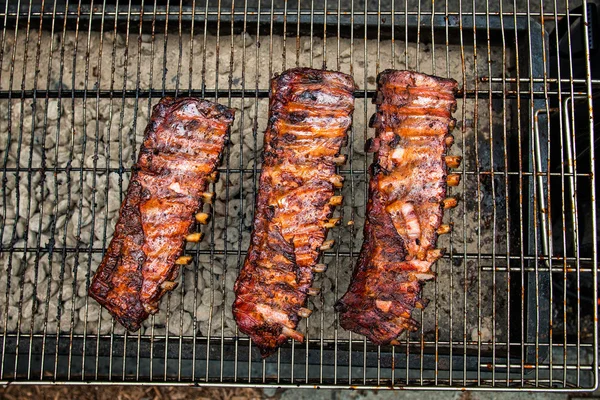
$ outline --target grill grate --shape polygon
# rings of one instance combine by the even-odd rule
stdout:
[[[159,383],[193,385],[368,387],[591,390],[597,385],[596,231],[593,96],[600,82],[590,77],[591,32],[582,30],[582,54],[558,58],[558,37],[547,34],[558,21],[590,18],[567,2],[429,2],[425,0],[366,2],[245,1],[111,4],[31,1],[3,6],[0,46],[0,110],[0,163],[2,178],[1,260],[5,279],[0,280],[0,382],[45,383]],[[275,73],[297,65],[328,68],[352,74],[358,85],[355,116],[348,147],[349,161],[343,168],[345,205],[338,211],[344,223],[330,234],[337,244],[322,257],[331,268],[315,282],[324,289],[310,304],[315,313],[298,327],[307,334],[306,344],[290,343],[264,362],[246,337],[239,337],[230,313],[233,283],[248,248],[262,143],[267,118],[269,78]],[[410,69],[454,78],[461,84],[453,153],[463,157],[461,185],[450,190],[461,199],[458,208],[446,212],[445,220],[454,225],[453,233],[439,241],[449,251],[437,264],[438,279],[425,286],[431,304],[417,316],[423,329],[400,340],[401,345],[376,347],[338,327],[332,304],[345,290],[362,241],[368,163],[362,144],[373,132],[367,128],[377,72],[387,68]],[[148,320],[137,334],[128,333],[86,295],[92,274],[107,247],[152,106],[164,95],[189,95],[205,97],[236,108],[236,122],[215,189],[216,199],[204,241],[185,250],[195,261],[180,274],[180,287],[162,301],[159,313]],[[579,56],[589,72],[583,76],[552,72],[575,67]],[[577,47],[568,35],[567,50]]]

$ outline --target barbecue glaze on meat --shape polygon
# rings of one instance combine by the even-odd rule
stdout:
[[[251,244],[243,267],[235,285],[236,300],[233,306],[233,313],[240,330],[249,335],[265,357],[271,354],[290,337],[303,342],[303,335],[295,330],[301,317],[308,317],[310,310],[304,308],[307,296],[318,292],[312,287],[314,272],[322,272],[325,266],[316,264],[321,251],[332,246],[332,241],[325,241],[328,230],[339,221],[330,218],[335,206],[341,204],[341,196],[334,196],[335,189],[342,186],[342,178],[336,174],[336,166],[344,162],[346,157],[339,153],[347,141],[347,132],[351,125],[354,105],[353,92],[355,88],[352,78],[342,73],[300,68],[287,71],[271,80],[269,120],[265,136],[262,170],[259,183]]]
[[[376,129],[376,137],[367,143],[367,151],[377,152],[370,170],[369,196],[364,231],[364,242],[347,292],[335,306],[340,313],[340,324],[346,329],[366,336],[375,344],[397,344],[396,338],[405,330],[414,331],[419,325],[411,316],[413,309],[426,307],[428,301],[421,297],[422,283],[433,278],[432,264],[442,256],[443,250],[434,248],[438,235],[450,231],[449,225],[442,225],[443,209],[456,206],[456,199],[446,197],[446,186],[459,184],[460,175],[446,173],[447,166],[457,168],[460,163],[460,157],[445,156],[446,149],[454,142],[450,132],[456,123],[450,114],[456,110],[455,94],[458,83],[451,79],[444,79],[408,71],[387,70],[378,75],[377,111],[369,124]]]
[[[103,306],[124,326],[131,331],[136,331],[147,317],[158,310],[158,302],[165,293],[175,288],[180,266],[192,260],[188,255],[180,257],[186,241],[199,241],[202,234],[189,232],[195,216],[203,201],[210,202],[212,194],[206,192],[209,183],[216,178],[216,169],[234,117],[234,111],[218,104],[194,98],[164,98],[154,107],[151,120],[146,128],[137,163],[134,167],[126,197],[121,207],[113,238],[91,284],[89,294]],[[201,223],[206,221],[208,214],[198,213],[196,219]]]

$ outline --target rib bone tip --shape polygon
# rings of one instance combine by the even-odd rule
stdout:
[[[462,159],[462,157],[460,156],[445,156],[445,161],[448,167],[451,168],[457,168],[460,166]]]
[[[429,250],[428,254],[429,258],[435,261],[441,258],[445,253],[445,249],[441,248],[437,248],[439,249],[433,249]]]
[[[339,195],[340,196],[332,196],[330,199],[329,204],[333,206],[339,206],[342,204],[343,200],[343,196]]]
[[[176,283],[178,282],[170,281],[165,281],[161,283],[160,287],[166,291],[170,291],[176,288],[178,284]]]
[[[195,218],[197,222],[201,224],[205,224],[207,223],[209,218],[209,214],[201,212],[200,212],[196,214]]]
[[[456,119],[452,118],[451,119],[448,125],[448,128],[450,132],[454,130],[456,127],[456,123],[457,123]]]
[[[345,164],[347,160],[347,155],[343,154],[340,155],[335,157],[334,158],[333,160],[336,165],[340,166],[345,165]]]
[[[308,295],[311,296],[318,296],[320,293],[320,288],[314,287],[310,287],[307,292]]]
[[[340,221],[340,218],[332,218],[323,224],[323,227],[329,229],[339,225]]]
[[[447,177],[446,181],[448,186],[458,186],[460,182],[461,178],[462,177],[458,174],[448,174]]]
[[[175,264],[180,265],[185,265],[189,264],[192,260],[192,256],[180,256],[175,262]]]
[[[314,272],[319,273],[325,272],[327,269],[327,265],[325,264],[315,264],[312,269],[313,269]]]
[[[217,171],[215,171],[213,172],[207,176],[207,180],[212,183],[216,182],[217,181],[219,177],[219,172]]]
[[[338,175],[333,175],[332,179],[331,177],[331,182],[335,188],[342,188],[344,179],[342,176]]]
[[[327,250],[331,249],[334,245],[335,241],[333,240],[326,240],[328,241],[324,241],[320,248],[321,251]]]
[[[214,196],[214,193],[210,192],[204,192],[202,195],[203,201],[208,204],[212,204]]]
[[[186,239],[187,242],[199,242],[201,241],[203,237],[203,233],[199,232],[195,232],[195,233],[188,234],[185,239]]]
[[[307,318],[312,314],[312,310],[306,308],[300,307],[298,311],[298,315],[303,318]]]
[[[283,326],[282,329],[282,334],[289,338],[291,338],[297,341],[302,342],[304,341],[304,336],[299,332],[293,329]]]
[[[457,206],[457,199],[452,197],[449,197],[443,200],[443,207],[444,209],[448,209],[453,208]]]
[[[149,314],[156,314],[158,310],[158,308],[156,304],[153,304],[143,303],[143,305],[142,305],[145,311]]]
[[[451,225],[445,224],[442,225],[441,224],[437,230],[437,234],[440,235],[450,233],[452,229]]]

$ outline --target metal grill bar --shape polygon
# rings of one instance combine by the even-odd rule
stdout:
[[[336,387],[503,390],[593,390],[597,384],[597,226],[595,201],[594,124],[593,108],[600,80],[591,73],[590,31],[583,30],[583,61],[577,61],[570,30],[565,33],[569,57],[559,57],[559,36],[547,34],[563,20],[588,22],[587,1],[529,1],[445,2],[443,6],[427,0],[380,1],[373,8],[368,1],[219,0],[166,2],[93,2],[29,0],[6,5],[0,13],[3,22],[0,43],[0,111],[8,117],[0,122],[0,167],[2,171],[0,258],[6,279],[0,282],[0,382],[41,383],[141,383],[197,385]],[[352,74],[359,85],[346,165],[338,172],[347,178],[339,217],[346,223],[332,233],[337,245],[322,256],[330,270],[317,280],[322,292],[310,301],[314,314],[303,325],[306,344],[291,343],[263,361],[247,338],[240,335],[231,317],[232,286],[248,247],[268,104],[268,78],[292,65],[328,68]],[[462,156],[461,185],[451,189],[451,195],[462,197],[461,205],[444,216],[455,229],[439,242],[448,252],[437,264],[438,278],[425,287],[431,305],[417,315],[422,330],[402,338],[399,346],[376,346],[340,328],[332,304],[345,289],[362,240],[369,160],[361,147],[372,133],[366,125],[374,109],[375,75],[386,68],[412,69],[457,79],[461,85],[455,153]],[[236,121],[216,184],[210,224],[203,227],[207,240],[185,249],[195,262],[180,274],[180,288],[170,294],[138,333],[129,334],[86,295],[92,274],[105,252],[152,106],[164,95],[205,97],[237,109]],[[585,76],[577,75],[579,63],[585,64]]]

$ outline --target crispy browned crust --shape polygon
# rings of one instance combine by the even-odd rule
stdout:
[[[158,311],[158,302],[165,293],[174,288],[180,266],[175,263],[182,252],[196,212],[201,204],[202,195],[208,187],[209,176],[216,169],[234,117],[233,110],[218,104],[194,98],[164,98],[154,107],[151,120],[146,128],[137,163],[134,167],[126,197],[122,205],[112,240],[91,284],[88,294],[103,306],[124,326],[131,331],[136,331],[149,314]]]
[[[257,197],[253,231],[249,251],[235,286],[236,299],[233,308],[233,314],[241,331],[249,335],[265,357],[273,353],[289,337],[302,341],[302,335],[295,330],[307,299],[307,294],[313,282],[313,267],[316,263],[328,230],[324,225],[331,216],[334,206],[330,204],[336,185],[336,157],[347,141],[347,132],[352,122],[354,82],[351,77],[342,73],[300,68],[289,70],[274,78],[271,83],[269,121],[265,135],[264,158]]]
[[[346,329],[366,336],[375,344],[388,344],[405,330],[417,330],[418,324],[411,316],[413,309],[427,306],[427,300],[421,297],[423,282],[434,277],[431,266],[443,254],[435,246],[443,215],[443,202],[446,196],[446,166],[444,155],[451,140],[449,133],[455,122],[451,115],[456,108],[455,94],[458,83],[451,79],[444,79],[408,71],[385,70],[378,76],[377,111],[370,123],[376,130],[376,137],[367,144],[367,150],[377,152],[370,170],[371,175],[363,244],[348,291],[336,305],[336,310],[340,312],[340,324]]]

